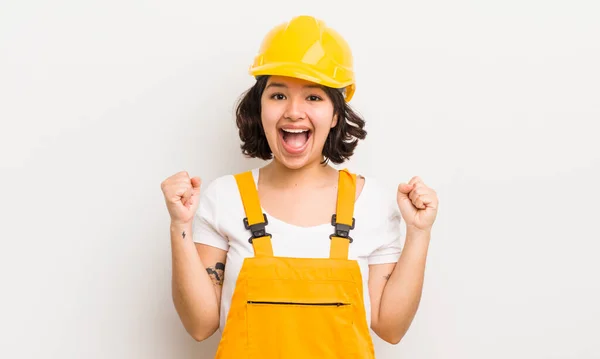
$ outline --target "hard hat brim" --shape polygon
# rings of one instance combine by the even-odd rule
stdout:
[[[316,70],[309,65],[294,63],[271,63],[260,66],[251,68],[249,72],[252,76],[271,75],[290,77],[301,79],[325,86],[338,89],[345,88],[345,101],[348,102],[352,98],[355,88],[353,79],[342,80],[329,77]]]

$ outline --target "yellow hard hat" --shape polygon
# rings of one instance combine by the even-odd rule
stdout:
[[[353,66],[353,57],[349,45],[336,31],[330,28],[322,21],[310,16],[298,16],[287,22],[273,28],[265,37],[250,69],[250,74],[254,76],[267,75],[275,75],[292,77],[302,79],[333,88],[344,88],[346,102],[350,101],[355,91],[355,78]]]

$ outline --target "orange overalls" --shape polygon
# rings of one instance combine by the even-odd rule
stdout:
[[[374,359],[374,349],[367,323],[364,305],[362,279],[358,263],[348,259],[349,246],[353,239],[348,235],[355,223],[353,216],[356,188],[356,175],[342,169],[339,173],[339,183],[336,210],[336,214],[332,216],[332,225],[336,226],[331,238],[330,258],[298,258],[274,256],[271,244],[271,235],[266,232],[267,218],[262,211],[252,173],[246,172],[235,175],[245,212],[244,224],[251,233],[249,240],[253,247],[255,256],[244,260],[233,295],[230,309],[215,359],[322,359],[345,358]]]

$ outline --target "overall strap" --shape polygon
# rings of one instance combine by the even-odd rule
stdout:
[[[267,216],[262,211],[252,171],[249,171],[234,175],[242,201],[246,216],[243,220],[245,228],[251,231],[252,234],[248,241],[253,245],[254,252],[256,257],[272,257],[273,253],[271,241],[271,234],[266,232],[266,226],[268,222]]]
[[[353,216],[354,210],[356,191],[356,175],[345,169],[339,171],[338,190],[337,196],[336,213],[332,217],[332,224],[335,228],[334,232],[330,237],[331,241],[330,254],[330,258],[335,259],[348,259],[349,245],[353,240],[349,235],[350,230],[355,228],[355,220]]]

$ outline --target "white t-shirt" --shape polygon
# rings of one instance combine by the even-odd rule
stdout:
[[[228,175],[217,178],[201,191],[200,203],[193,222],[193,241],[228,251],[226,260],[220,310],[220,330],[224,328],[235,286],[244,258],[254,256],[253,247],[248,241],[252,233],[244,227],[243,220],[246,216],[234,175]],[[366,177],[364,186],[355,203],[354,217],[357,226],[349,232],[353,240],[349,248],[349,259],[357,260],[361,271],[367,320],[369,327],[371,322],[370,301],[368,287],[369,265],[398,262],[405,238],[405,229],[396,200],[396,188],[384,185],[375,179]],[[329,258],[330,242],[329,235],[333,233],[334,228],[330,223],[309,227],[300,227],[286,223],[272,216],[263,209],[268,218],[267,232],[272,234],[272,247],[275,256],[325,258]],[[252,169],[255,183],[258,183],[259,169]]]

